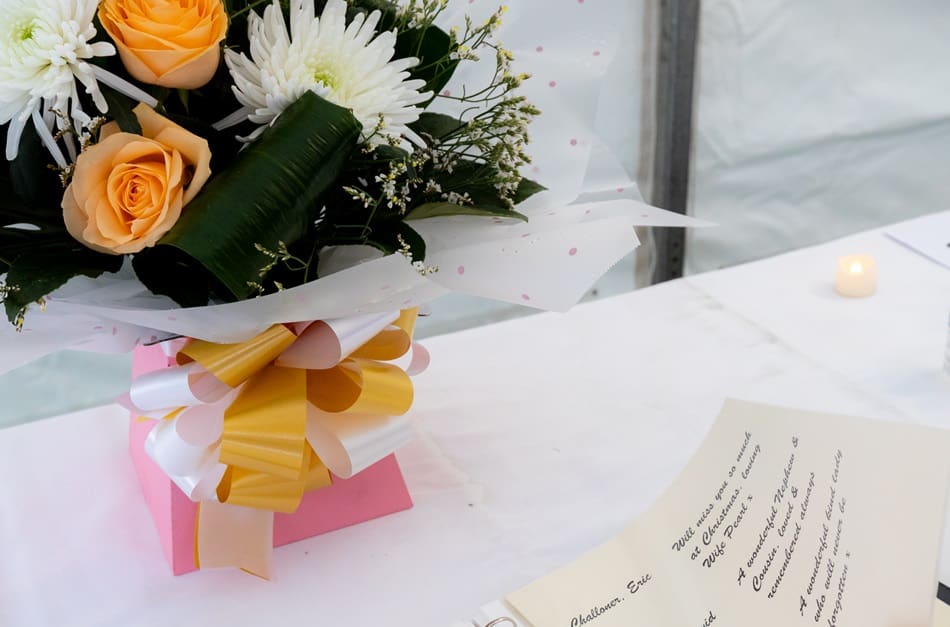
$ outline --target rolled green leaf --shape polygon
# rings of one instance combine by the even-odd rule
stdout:
[[[272,261],[261,249],[276,251],[281,242],[290,245],[306,234],[319,213],[318,198],[335,183],[358,140],[362,128],[351,112],[308,92],[284,111],[272,126],[242,152],[228,168],[215,176],[185,209],[179,221],[153,248],[138,255],[134,266],[141,280],[153,291],[171,296],[184,305],[202,304],[200,296],[209,283],[206,277],[188,276],[188,258],[195,260],[235,299],[245,299],[256,293],[252,284],[260,281],[260,271]]]

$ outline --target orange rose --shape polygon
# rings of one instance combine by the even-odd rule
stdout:
[[[99,8],[100,21],[115,43],[122,61],[131,75],[142,82],[171,88],[196,89],[206,84],[216,72],[220,59],[220,43],[226,36],[228,19],[222,0],[103,0]]]
[[[140,104],[133,110],[142,128],[143,136],[122,132],[114,122],[103,127],[99,142],[88,148],[78,157],[71,182],[65,192],[62,205],[66,227],[72,236],[90,248],[108,254],[130,254],[154,245],[177,222],[183,207],[191,201],[209,178],[211,152],[206,141],[159,115],[146,105]]]

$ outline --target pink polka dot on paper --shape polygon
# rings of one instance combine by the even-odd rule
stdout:
[[[548,83],[549,87],[553,88],[557,86],[557,82],[553,80]]]
[[[465,266],[461,265],[457,268],[457,273],[460,275],[464,275],[466,271],[466,270]]]
[[[539,45],[539,46],[536,47],[536,51],[539,53],[541,53],[544,51],[544,47]]]
[[[447,97],[451,96],[451,91],[447,89],[442,92],[442,95]]]
[[[574,247],[570,249],[568,254],[573,257],[574,256],[577,254],[578,250],[576,247]]]
[[[599,57],[601,54],[602,53],[598,50],[596,50],[592,52],[594,57]]]
[[[576,146],[578,145],[578,141],[576,138],[572,138],[570,141],[570,145],[572,146]]]
[[[522,294],[521,297],[522,300],[526,301],[530,301],[531,299],[531,297],[527,294]]]
[[[625,188],[623,187],[618,187],[616,191],[619,193],[621,193],[625,191]]]

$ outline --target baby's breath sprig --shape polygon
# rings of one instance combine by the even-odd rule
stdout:
[[[397,234],[397,239],[400,247],[398,252],[406,258],[411,264],[413,268],[422,276],[427,276],[439,272],[439,267],[426,265],[423,261],[418,260],[414,260],[411,251],[411,246],[404,238],[401,234]]]
[[[2,281],[0,281],[0,302],[4,301],[9,295],[19,291],[19,287],[15,285],[9,285]],[[26,306],[18,310],[14,318],[14,326],[17,332],[22,332],[25,321]],[[42,298],[38,301],[41,307],[41,311],[45,311],[46,307],[46,300]]]
[[[269,258],[269,262],[258,271],[258,276],[262,279],[268,275],[278,264],[283,263],[289,270],[297,272],[304,271],[308,271],[312,261],[306,261],[294,255],[289,251],[285,242],[279,241],[277,246],[277,250],[273,251],[258,243],[253,244],[255,249]],[[264,284],[259,281],[248,281],[247,285],[257,291],[258,295],[262,295],[265,290]],[[280,282],[273,281],[274,287],[279,291],[283,291],[284,287]]]
[[[509,208],[513,208],[515,195],[522,181],[521,170],[531,161],[526,149],[530,139],[528,128],[540,111],[521,96],[514,93],[530,75],[513,71],[514,54],[497,41],[495,36],[507,10],[507,6],[502,6],[478,26],[467,16],[464,29],[452,29],[452,35],[457,43],[451,58],[458,61],[478,60],[481,48],[493,49],[495,58],[495,72],[488,85],[472,93],[464,88],[460,96],[442,92],[436,97],[458,102],[463,105],[459,128],[430,143],[433,167],[451,174],[459,160],[469,160],[487,165],[486,171],[491,173],[491,180],[486,182],[493,186],[501,199]],[[454,190],[445,190],[441,197],[447,201],[464,203],[465,197],[460,194],[449,197]]]
[[[448,4],[448,0],[408,0],[410,1],[400,7],[397,14],[397,20],[396,24],[397,32],[406,29],[424,29],[432,26],[436,19],[446,8]]]
[[[0,303],[9,295],[19,291],[19,287],[14,285],[8,285],[4,282],[0,280]]]

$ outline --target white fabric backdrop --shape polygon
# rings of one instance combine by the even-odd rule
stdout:
[[[950,179],[945,172],[950,149],[950,8],[944,0],[703,0],[701,13],[695,117],[692,213],[720,224],[720,229],[689,232],[688,270],[701,271],[762,257],[950,206]]]

